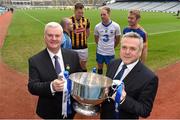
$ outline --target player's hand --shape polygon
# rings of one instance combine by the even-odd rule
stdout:
[[[64,87],[64,81],[63,80],[55,79],[56,80],[52,81],[52,87],[54,91],[59,92],[63,91]]]

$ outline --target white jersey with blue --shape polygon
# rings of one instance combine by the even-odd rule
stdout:
[[[94,31],[94,35],[99,37],[99,39],[97,47],[97,53],[102,55],[111,56],[115,54],[114,47],[115,41],[115,39],[116,41],[115,36],[121,35],[120,28],[120,26],[116,23],[113,21],[112,21],[107,25],[105,25],[101,22],[96,25]]]

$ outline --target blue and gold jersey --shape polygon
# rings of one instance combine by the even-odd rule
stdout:
[[[137,33],[143,38],[143,42],[146,43],[147,41],[147,34],[143,28],[139,26],[137,27],[139,28],[133,29],[129,27],[124,28],[123,33],[124,34],[129,32],[133,32]]]

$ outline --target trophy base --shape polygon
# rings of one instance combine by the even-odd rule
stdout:
[[[98,115],[98,114],[100,110],[100,106],[98,105],[94,106],[90,105],[83,105],[77,102],[74,102],[73,105],[74,110],[78,113],[82,115],[89,116],[94,116]]]

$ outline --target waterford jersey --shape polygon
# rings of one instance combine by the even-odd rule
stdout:
[[[116,23],[112,21],[107,25],[102,24],[104,23],[100,23],[95,26],[94,35],[98,36],[99,38],[97,49],[97,53],[102,55],[106,55],[110,56],[115,54],[114,48],[115,42],[115,36],[121,35],[120,28],[120,26]]]
[[[87,48],[87,43],[86,34],[86,30],[90,28],[90,24],[89,20],[83,17],[79,20],[77,20],[76,21],[75,16],[70,17],[71,21],[72,19],[73,26],[73,30],[70,34],[71,39],[72,43],[71,41],[72,45],[72,49],[83,49]]]

